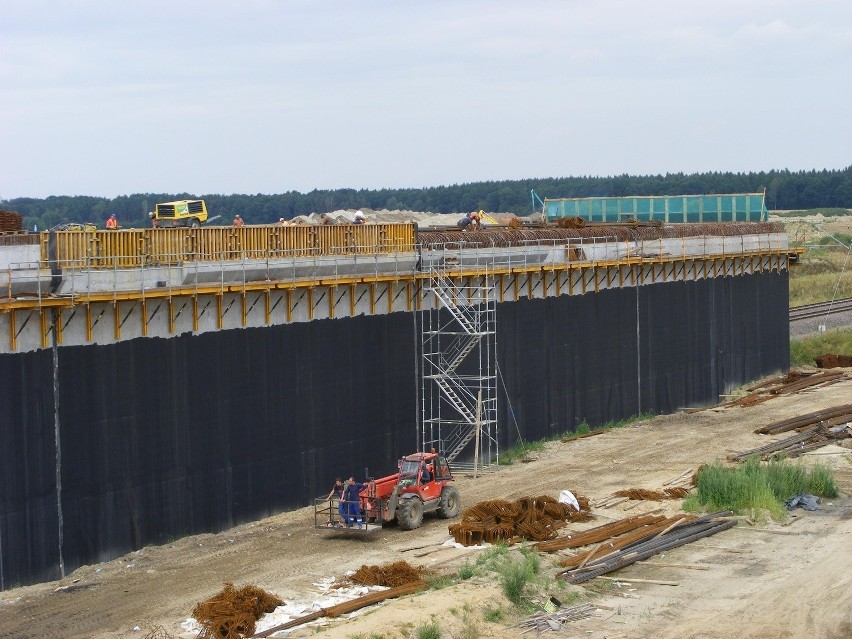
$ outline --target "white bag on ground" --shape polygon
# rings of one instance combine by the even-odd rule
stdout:
[[[567,490],[561,490],[559,495],[558,502],[569,505],[574,507],[576,511],[580,512],[580,507],[576,498],[571,491]]]

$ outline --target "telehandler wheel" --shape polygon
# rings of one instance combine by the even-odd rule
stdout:
[[[423,519],[423,503],[418,497],[412,497],[401,502],[397,508],[396,514],[396,518],[400,527],[404,530],[412,530],[421,526]]]
[[[192,218],[189,224],[190,228],[196,228],[200,227],[200,221],[196,218]]]
[[[461,507],[461,501],[459,493],[455,487],[449,486],[445,486],[442,491],[440,498],[440,503],[437,512],[438,516],[445,519],[453,518],[459,514]]]

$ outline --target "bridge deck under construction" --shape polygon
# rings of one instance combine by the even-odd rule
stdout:
[[[386,225],[229,229],[163,229],[140,231],[67,231],[40,238],[38,261],[8,266],[0,300],[0,353],[49,347],[54,326],[56,344],[106,343],[141,337],[285,324],[295,322],[421,310],[441,303],[427,292],[428,266],[437,264],[462,290],[471,291],[486,277],[494,279],[498,302],[585,294],[602,290],[784,270],[798,253],[774,224],[711,224],[670,227],[601,226],[579,229],[491,230],[469,233],[448,230],[417,232],[413,225]],[[204,252],[175,253],[176,247],[207,246]],[[281,245],[279,231],[291,232],[292,245]]]

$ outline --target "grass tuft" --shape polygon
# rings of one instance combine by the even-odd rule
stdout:
[[[738,513],[757,512],[768,512],[773,519],[782,520],[786,518],[786,509],[784,503],[794,495],[807,492],[822,496],[831,496],[831,490],[836,491],[832,470],[822,466],[809,472],[804,466],[784,460],[762,463],[754,456],[738,467],[728,468],[719,463],[705,466],[699,474],[697,482],[697,492],[684,499],[683,509],[689,512],[728,510]]]
[[[434,620],[418,627],[416,632],[417,636],[417,639],[440,639],[441,635],[441,631],[439,626]]]
[[[463,581],[472,578],[476,574],[476,570],[475,566],[469,563],[466,563],[460,567],[457,574],[458,578]]]
[[[499,606],[487,605],[483,611],[483,619],[490,623],[497,623],[501,621],[504,617],[504,610]]]
[[[839,493],[832,469],[825,464],[817,463],[812,468],[808,480],[808,488],[807,492],[829,498],[837,497]]]
[[[453,581],[451,577],[445,576],[436,576],[432,577],[428,577],[426,580],[430,590],[439,590],[447,587],[452,585]]]

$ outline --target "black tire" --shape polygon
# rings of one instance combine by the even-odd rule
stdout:
[[[461,500],[459,492],[455,487],[449,486],[445,486],[442,491],[440,498],[440,504],[437,513],[439,517],[446,519],[452,518],[457,516],[461,509]]]
[[[412,530],[421,526],[423,519],[423,503],[418,497],[412,497],[402,501],[397,508],[396,518],[401,529],[406,530]]]
[[[200,221],[196,218],[192,218],[189,224],[189,226],[193,228],[197,228],[200,227]]]

